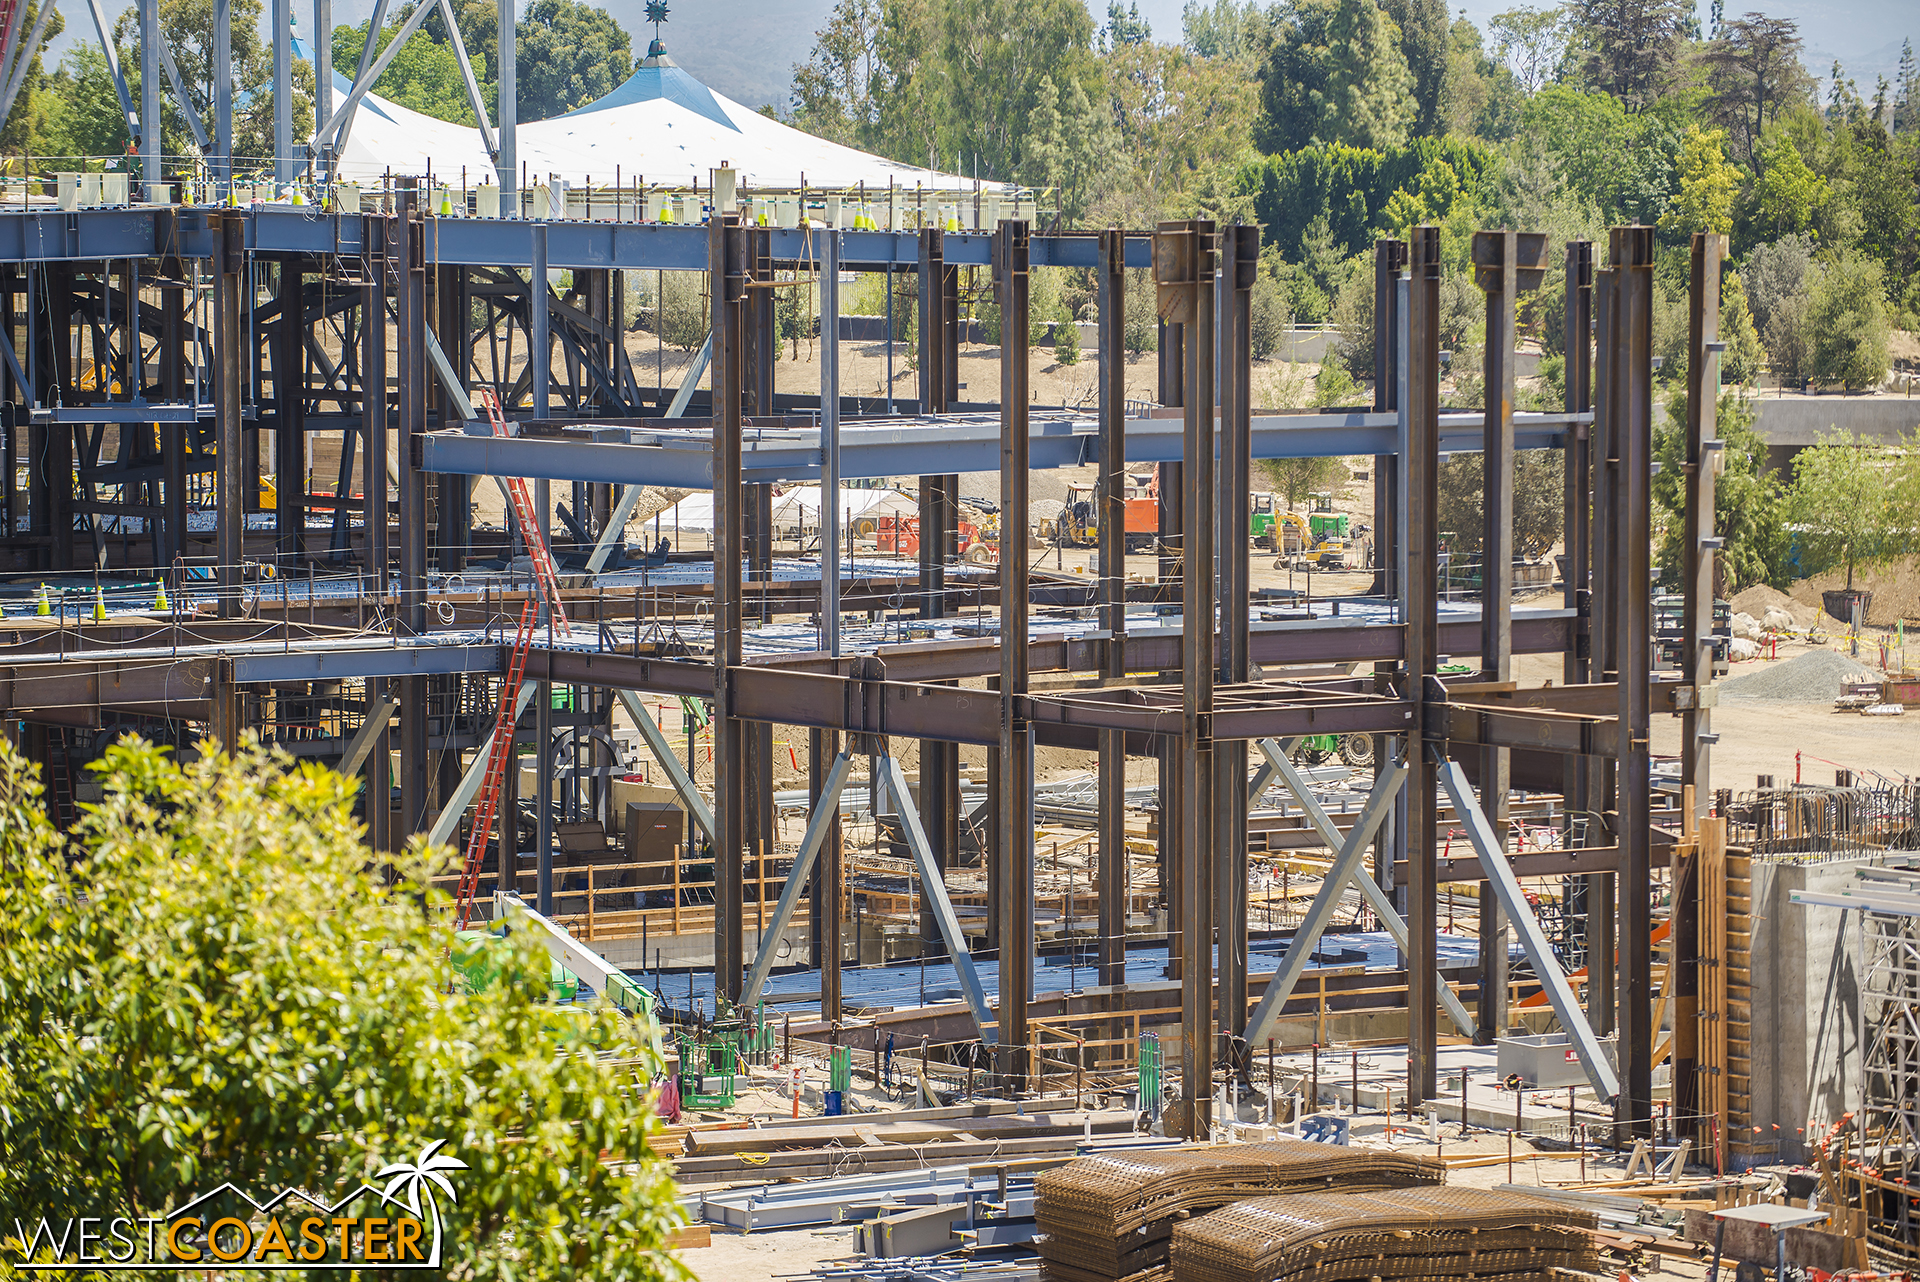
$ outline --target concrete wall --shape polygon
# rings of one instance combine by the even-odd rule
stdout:
[[[1769,444],[1769,462],[1775,470],[1790,471],[1793,458],[1800,450],[1817,443],[1820,436],[1842,429],[1884,444],[1892,444],[1920,427],[1920,398],[1881,396],[1808,396],[1792,395],[1780,398],[1762,396],[1754,400],[1757,433]]]
[[[1789,896],[1795,890],[1839,891],[1853,880],[1855,869],[1867,859],[1805,865],[1754,862],[1753,872],[1752,929],[1753,987],[1751,1074],[1755,1123],[1763,1133],[1729,1138],[1758,1143],[1780,1142],[1780,1161],[1806,1160],[1806,1138],[1815,1138],[1857,1104],[1861,1066],[1859,1040],[1859,928],[1843,910],[1790,903]]]

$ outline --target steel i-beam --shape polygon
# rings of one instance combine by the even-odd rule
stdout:
[[[716,993],[730,1001],[739,999],[744,953],[742,860],[746,820],[747,726],[733,714],[733,669],[742,662],[743,607],[741,558],[744,538],[741,464],[747,310],[751,285],[748,233],[737,214],[716,214],[709,222],[713,356],[712,361],[715,536],[714,629],[714,805],[717,832],[714,844]]]
[[[1100,510],[1098,519],[1101,625],[1108,633],[1102,674],[1110,680],[1125,679],[1126,496],[1129,484],[1125,446],[1125,289],[1124,236],[1116,227],[1101,233],[1101,264],[1098,277],[1099,339],[1099,407],[1101,438]],[[1125,983],[1126,931],[1129,902],[1128,854],[1126,848],[1125,733],[1107,730],[1100,735],[1098,760],[1099,955],[1100,984],[1113,987]]]
[[[998,1070],[1006,1086],[1017,1093],[1026,1087],[1029,1004],[1032,996],[1035,947],[1033,902],[1034,864],[1032,731],[1023,710],[1029,682],[1029,552],[1026,534],[1030,504],[1029,335],[1029,223],[1005,220],[994,237],[994,277],[1002,319],[1000,423],[1001,430],[1000,639],[1000,738],[996,755],[998,774],[995,910],[999,917],[998,937],[1000,1006]]]

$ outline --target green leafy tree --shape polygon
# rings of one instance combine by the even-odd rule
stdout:
[[[452,45],[435,40],[424,29],[417,31],[399,51],[372,90],[395,104],[442,120],[465,125],[474,125],[474,118]],[[350,71],[357,66],[366,40],[368,22],[355,27],[338,26],[333,33],[333,65]],[[376,54],[387,49],[406,20],[398,17],[383,30],[376,46]]]
[[[1801,62],[1802,44],[1795,21],[1751,13],[1721,25],[1703,53],[1711,94],[1704,105],[1710,119],[1728,131],[1734,155],[1742,161],[1764,163],[1759,155],[1762,134],[1784,106],[1804,99],[1813,84]]]
[[[1779,481],[1769,469],[1768,446],[1754,429],[1755,412],[1748,398],[1732,390],[1721,392],[1716,405],[1716,433],[1725,444],[1720,456],[1722,470],[1715,475],[1714,532],[1726,542],[1720,554],[1730,593],[1779,577],[1786,548],[1785,514]],[[1654,453],[1661,466],[1652,481],[1652,497],[1667,517],[1658,540],[1657,561],[1664,577],[1671,581],[1682,572],[1685,536],[1685,461],[1687,397],[1684,391],[1669,400],[1667,421],[1654,429]]]
[[[604,97],[629,77],[633,64],[629,35],[608,12],[579,0],[533,0],[516,26],[517,56],[516,102],[521,121],[547,120]]]
[[[55,142],[56,117],[62,104],[49,93],[49,76],[44,67],[45,49],[64,31],[65,17],[56,9],[47,17],[41,45],[26,68],[20,91],[4,124],[0,126],[0,153],[9,156],[32,154],[46,155],[63,145]],[[28,3],[22,13],[19,40],[24,41],[39,19],[41,3]]]
[[[1685,48],[1685,37],[1691,6],[1683,0],[1574,0],[1567,6],[1587,49],[1583,69],[1589,82],[1616,98],[1631,111],[1650,106],[1668,87]]]
[[[1561,182],[1573,196],[1592,207],[1603,224],[1629,222],[1654,223],[1666,209],[1680,146],[1680,132],[1659,116],[1650,113],[1630,114],[1620,100],[1606,93],[1586,92],[1564,84],[1550,84],[1530,99],[1522,112],[1520,134],[1543,145]]]
[[[339,1196],[404,1160],[449,1143],[445,1156],[465,1163],[454,1198],[437,1195],[448,1274],[483,1279],[574,1276],[590,1261],[594,1278],[655,1279],[681,1275],[662,1247],[679,1214],[665,1164],[650,1151],[644,1075],[660,1071],[648,1039],[609,1007],[565,1014],[549,1005],[547,956],[522,932],[497,953],[498,978],[474,992],[456,981],[445,895],[428,888],[429,851],[417,844],[382,868],[362,843],[350,779],[247,745],[232,758],[210,749],[186,766],[131,738],[109,749],[96,769],[105,791],[64,843],[49,827],[31,766],[0,743],[0,1044],[8,1048],[0,1081],[0,1234],[63,1205],[130,1217],[162,1215],[228,1180],[260,1197],[288,1187]]]
[[[1146,41],[1118,46],[1103,61],[1114,144],[1130,161],[1142,187],[1175,194],[1203,175],[1223,191],[1236,185],[1241,165],[1255,155],[1247,139],[1258,112],[1258,85],[1244,64],[1232,59],[1200,57],[1183,47]]]
[[[1110,119],[1095,108],[1080,81],[1072,78],[1056,90],[1051,80],[1043,76],[1039,99],[1030,121],[1031,136],[1023,175],[1029,184],[1054,190],[1061,216],[1071,225],[1077,223],[1087,208],[1095,182],[1111,168],[1116,155]]]
[[[1256,462],[1256,472],[1267,488],[1282,497],[1288,510],[1298,509],[1313,493],[1335,491],[1348,478],[1348,466],[1344,457],[1260,460]]]
[[[105,57],[96,44],[89,42],[72,45],[48,80],[47,93],[53,105],[44,144],[57,150],[62,164],[75,168],[96,168],[103,159],[124,156],[129,138]]]
[[[1151,25],[1141,17],[1137,2],[1124,7],[1119,0],[1110,0],[1107,13],[1107,21],[1102,32],[1103,43],[1109,49],[1128,44],[1139,44],[1151,40]]]
[[[1382,6],[1398,28],[1400,49],[1412,77],[1416,110],[1409,130],[1413,136],[1434,136],[1445,132],[1449,108],[1450,20],[1446,0],[1382,0]]]
[[[1745,289],[1739,272],[1727,269],[1722,280],[1720,319],[1720,335],[1727,347],[1722,357],[1721,370],[1724,379],[1742,385],[1750,385],[1756,381],[1765,363],[1765,355],[1748,303]]]
[[[1255,0],[1215,0],[1209,5],[1196,0],[1186,0],[1182,14],[1183,41],[1187,48],[1202,58],[1230,60],[1246,68],[1257,68],[1263,59],[1272,36],[1272,17],[1270,11]]]
[[[1405,142],[1414,119],[1412,74],[1400,49],[1397,30],[1377,0],[1303,0],[1279,26],[1262,77],[1262,119],[1255,138],[1268,153],[1295,151],[1318,141],[1374,149],[1398,148]]]
[[[1564,483],[1562,459],[1557,451],[1528,450],[1515,453],[1513,537],[1517,556],[1539,557],[1560,540],[1564,525],[1562,498]],[[1479,453],[1459,453],[1440,464],[1438,522],[1457,561],[1477,559],[1484,539],[1484,461]]]
[[[1494,52],[1526,93],[1536,92],[1556,75],[1566,54],[1569,32],[1565,10],[1561,8],[1543,9],[1523,6],[1496,14],[1488,23],[1488,35],[1492,39]]]
[[[1797,147],[1784,137],[1777,136],[1761,144],[1759,155],[1760,170],[1752,189],[1753,224],[1757,232],[1775,238],[1808,230],[1818,209],[1830,198],[1831,188],[1826,180],[1809,168]]]
[[[1725,132],[1718,130],[1702,131],[1696,126],[1690,126],[1682,142],[1677,171],[1678,189],[1669,212],[1660,219],[1661,230],[1677,238],[1686,238],[1697,232],[1731,233],[1733,221],[1733,205],[1740,186],[1739,172],[1724,159]]]
[[[1848,589],[1853,587],[1855,567],[1911,545],[1894,524],[1900,513],[1894,484],[1894,462],[1889,452],[1849,433],[1836,430],[1795,456],[1793,480],[1785,495],[1786,512],[1800,544],[1802,573],[1810,576],[1837,565],[1845,566]]]
[[[1878,262],[1852,251],[1831,259],[1820,274],[1809,301],[1808,326],[1811,336],[1811,374],[1818,382],[1870,389],[1885,379],[1889,368],[1890,327],[1885,306],[1883,270]]]
[[[272,156],[274,109],[269,31],[261,16],[261,0],[233,0],[230,8],[233,97],[233,152],[241,169]],[[160,25],[195,110],[208,129],[213,129],[213,0],[159,0]],[[113,34],[121,66],[136,102],[140,96],[137,11],[130,6],[115,23]],[[162,95],[164,151],[175,156],[196,150],[189,130],[174,101],[169,87]],[[313,120],[313,70],[311,64],[297,59],[293,67],[293,118],[297,123]],[[109,80],[107,97],[114,98]]]

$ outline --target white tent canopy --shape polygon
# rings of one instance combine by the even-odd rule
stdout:
[[[720,96],[666,58],[650,58],[608,96],[560,117],[519,125],[515,143],[529,184],[560,177],[573,186],[614,183],[672,188],[709,184],[712,170],[730,166],[745,187],[847,191],[863,187],[883,200],[890,187],[910,193],[917,187],[949,191],[972,186],[971,179],[901,164],[812,136]],[[476,129],[436,120],[369,93],[362,100],[339,162],[339,173],[348,181],[367,181],[388,173],[433,175],[451,185],[471,187],[493,181],[494,168]],[[345,99],[350,84],[336,73],[336,100]]]
[[[858,520],[870,520],[889,515],[917,515],[917,503],[912,499],[893,490],[841,487],[840,492],[840,523],[844,530]],[[799,486],[775,496],[771,506],[775,526],[788,528],[801,527],[811,529],[819,526],[822,491],[820,486]],[[714,529],[714,510],[712,493],[703,491],[691,494],[658,514],[659,529],[664,533],[670,530],[705,532]]]

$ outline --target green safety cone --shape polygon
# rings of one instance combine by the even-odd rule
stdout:
[[[106,622],[107,615],[102,588],[96,586],[95,597],[93,608],[93,621],[97,623]]]
[[[53,613],[48,590],[46,585],[42,582],[39,586],[36,603],[36,616],[49,616]]]
[[[163,581],[156,584],[156,593],[153,605],[153,609],[157,612],[168,612],[171,608],[165,591]]]
[[[304,206],[306,202],[300,189],[296,187],[289,187],[290,194],[289,199],[290,204],[297,206]]]
[[[443,192],[437,216],[444,217],[453,217],[455,212],[450,196],[450,192]]]

